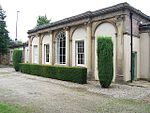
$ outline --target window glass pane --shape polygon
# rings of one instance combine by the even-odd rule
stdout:
[[[45,62],[49,62],[49,44],[44,44],[44,48],[45,50],[44,49]]]
[[[66,45],[66,40],[65,42],[66,38],[65,40],[66,36],[65,38],[65,32],[59,32],[57,35],[57,63],[64,64],[65,64],[65,57],[66,49],[65,51]],[[59,50],[59,51],[58,52],[58,50]]]
[[[77,59],[77,64],[84,64],[84,41],[77,41],[76,44],[76,52],[77,56],[76,61]]]

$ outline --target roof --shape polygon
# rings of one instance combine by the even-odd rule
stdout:
[[[27,47],[28,46],[28,42],[24,42],[26,43],[19,43],[21,44],[13,43],[10,45],[9,44],[9,48],[14,48]]]
[[[84,13],[79,14],[71,17],[67,18],[51,23],[36,27],[34,29],[28,30],[27,34],[28,32],[28,34],[37,32],[38,31],[49,28],[54,27],[56,26],[65,24],[80,20],[89,19],[87,18],[92,19],[90,18],[105,14],[113,12],[120,10],[128,9],[128,10],[132,11],[132,12],[137,14],[150,21],[150,17],[146,15],[139,10],[138,10],[135,8],[129,5],[129,4],[125,2],[123,3],[122,3],[109,7],[98,10],[91,12],[93,11],[88,11]]]

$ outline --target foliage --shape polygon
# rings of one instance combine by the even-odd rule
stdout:
[[[69,81],[77,83],[84,84],[88,81],[86,81],[87,79],[87,68],[75,67],[59,66],[42,65],[34,64],[25,64],[21,63],[20,66],[20,70],[21,72],[35,75],[51,78],[58,79],[66,81]]]
[[[51,20],[48,20],[46,15],[44,16],[38,16],[37,22],[37,26],[38,26],[50,23]]]
[[[113,77],[113,44],[111,38],[112,37],[98,37],[97,40],[97,47],[98,63],[98,74],[100,83],[103,88],[105,88],[109,87],[112,81]]]
[[[13,55],[13,65],[16,71],[19,71],[19,63],[23,62],[22,61],[22,50],[14,50]]]
[[[0,53],[2,54],[6,54],[8,50],[9,39],[8,32],[6,28],[6,24],[5,19],[6,17],[5,12],[1,7],[0,5]]]

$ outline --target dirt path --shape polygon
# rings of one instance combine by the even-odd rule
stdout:
[[[31,109],[36,113],[108,113],[121,113],[119,112],[126,113],[149,113],[150,111],[150,102],[146,101],[146,102],[139,100],[127,99],[129,100],[123,99],[117,98],[117,99],[108,95],[104,95],[103,93],[93,93],[92,91],[88,91],[87,88],[91,88],[93,86],[85,85],[81,85],[72,83],[45,78],[28,75],[17,72],[16,72],[11,68],[0,68],[0,101],[2,101],[21,105]]]

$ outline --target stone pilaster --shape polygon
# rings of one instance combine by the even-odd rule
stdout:
[[[29,50],[29,63],[32,63],[32,37],[29,37],[29,46],[28,44]]]
[[[72,38],[71,36],[69,40],[69,44],[70,48],[69,46],[70,50],[69,52],[70,52],[69,56],[70,58],[70,62],[69,60],[70,64],[69,66],[72,66]]]
[[[69,66],[70,64],[70,51],[69,47],[71,46],[69,46],[70,42],[69,44],[70,35],[69,28],[66,28],[66,32],[65,30],[66,34],[66,65]]]
[[[116,44],[117,42],[116,47],[117,45],[116,50],[116,63],[117,65],[116,66],[117,70],[116,68],[116,73],[120,75],[123,75],[123,67],[124,59],[123,61],[124,55],[124,46],[123,48],[124,44],[124,40],[123,36],[124,38],[123,34],[124,30],[123,32],[124,28],[124,18],[125,17],[121,16],[117,18],[117,20],[116,24],[118,32],[116,34]]]
[[[56,38],[54,37],[54,33],[52,33],[52,65],[55,65],[57,59],[56,58],[56,50],[57,52],[56,47]]]
[[[149,78],[148,78],[150,81],[150,51],[149,53],[149,68],[148,66],[149,72]],[[150,32],[148,33],[149,37],[149,52],[150,50]]]
[[[49,45],[50,43],[50,58],[49,56],[50,65],[54,64],[53,63],[53,54],[54,56],[53,51],[53,41],[52,32],[50,32],[50,40]]]
[[[91,47],[92,43],[92,30],[91,26],[92,28],[91,23],[87,23],[87,48],[86,46],[87,49],[86,54],[86,58],[87,62],[86,60],[87,64],[87,68],[88,78],[89,78],[93,77],[91,76],[92,72],[92,45]]]
[[[38,52],[39,58],[39,64],[42,64],[42,39],[43,35],[37,35],[39,43],[38,45],[39,47],[39,54]]]

